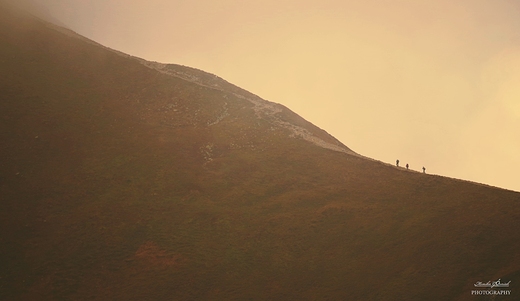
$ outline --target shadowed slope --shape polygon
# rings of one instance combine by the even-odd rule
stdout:
[[[400,169],[360,157],[336,140],[280,105],[272,104],[199,70],[173,65],[158,65],[120,54],[18,12],[2,9],[0,13],[0,258],[0,300],[352,300],[474,300],[470,294],[474,282],[500,279],[511,282],[514,295],[520,282],[520,235],[515,227],[520,222],[519,193]],[[303,138],[312,137],[337,146],[344,151],[335,151]],[[291,125],[307,130],[311,136],[297,135]],[[185,76],[173,76],[169,72],[183,72]]]

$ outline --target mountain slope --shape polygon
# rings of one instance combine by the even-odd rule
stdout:
[[[451,300],[475,300],[471,294],[475,282],[493,280],[512,281],[512,299],[520,282],[520,235],[515,227],[520,221],[519,193],[400,169],[359,156],[335,139],[281,105],[266,101],[213,75],[187,67],[148,62],[105,48],[74,33],[8,8],[0,10],[0,250],[0,299],[5,300]]]

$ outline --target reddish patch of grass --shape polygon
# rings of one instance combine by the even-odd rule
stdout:
[[[135,253],[135,258],[141,260],[148,262],[149,264],[163,266],[171,266],[178,265],[183,260],[181,254],[172,254],[172,253],[160,248],[156,243],[151,241],[147,241],[146,243],[142,244],[139,248]]]

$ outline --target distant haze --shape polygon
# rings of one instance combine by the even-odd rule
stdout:
[[[283,104],[311,122],[327,131],[356,152],[375,159],[394,164],[396,159],[418,171],[426,166],[426,172],[474,181],[520,191],[520,2],[511,0],[453,0],[419,1],[414,0],[320,1],[293,0],[289,1],[209,0],[190,1],[162,0],[137,1],[119,0],[34,0],[51,15],[75,31],[104,45],[149,60],[186,65],[213,73],[265,99]]]

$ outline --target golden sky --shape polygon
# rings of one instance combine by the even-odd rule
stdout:
[[[35,0],[46,8],[49,13],[77,32],[109,47],[150,60],[187,65],[213,73],[265,99],[283,104],[311,122],[327,131],[356,152],[392,164],[398,159],[416,171],[425,166],[428,173],[464,179],[520,191],[520,2],[516,0],[319,0],[210,0]]]

